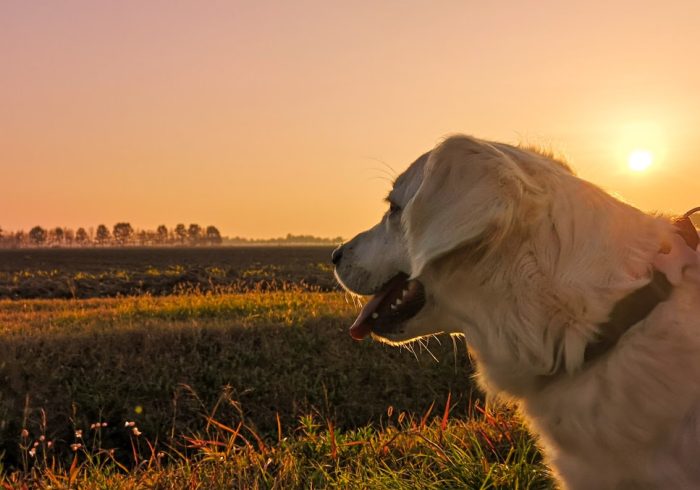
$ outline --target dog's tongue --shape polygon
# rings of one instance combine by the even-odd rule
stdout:
[[[353,339],[358,340],[362,340],[368,336],[371,332],[371,315],[378,306],[386,294],[386,292],[384,291],[373,296],[363,307],[354,323],[350,328],[350,334]]]
[[[358,340],[362,340],[368,336],[371,332],[373,322],[372,315],[376,310],[388,293],[398,285],[406,281],[407,275],[400,273],[389,281],[386,285],[366,303],[360,312],[356,320],[350,328],[350,334],[353,339]]]

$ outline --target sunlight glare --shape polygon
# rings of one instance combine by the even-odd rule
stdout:
[[[628,161],[629,168],[633,171],[638,172],[642,172],[646,170],[650,167],[653,162],[653,155],[651,151],[639,149],[633,151],[629,154]]]

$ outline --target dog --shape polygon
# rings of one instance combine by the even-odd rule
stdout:
[[[669,217],[645,214],[577,176],[567,164],[539,151],[455,134],[415,161],[396,179],[387,199],[388,209],[378,224],[338,247],[332,254],[336,277],[344,288],[358,295],[372,295],[349,330],[352,337],[398,344],[441,333],[464,335],[477,369],[477,381],[487,394],[517,403],[561,486],[570,489],[619,489],[700,488],[700,260],[695,243],[687,245]]]

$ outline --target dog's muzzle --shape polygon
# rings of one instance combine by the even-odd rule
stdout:
[[[350,329],[351,336],[357,340],[362,340],[372,333],[384,337],[388,335],[402,333],[404,324],[419,312],[425,304],[425,290],[422,284],[416,280],[409,280],[409,275],[400,272],[381,288],[364,306]]]

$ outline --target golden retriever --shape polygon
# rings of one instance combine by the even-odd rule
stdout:
[[[372,296],[349,331],[356,340],[368,337],[390,343],[401,343],[442,332],[464,335],[477,366],[479,383],[488,393],[514,399],[540,440],[545,456],[565,489],[603,489],[700,488],[700,260],[694,245],[686,245],[669,218],[645,214],[574,175],[567,165],[537,151],[455,135],[418,159],[397,180],[387,199],[390,207],[376,226],[356,236],[332,253],[337,278],[350,292]]]

